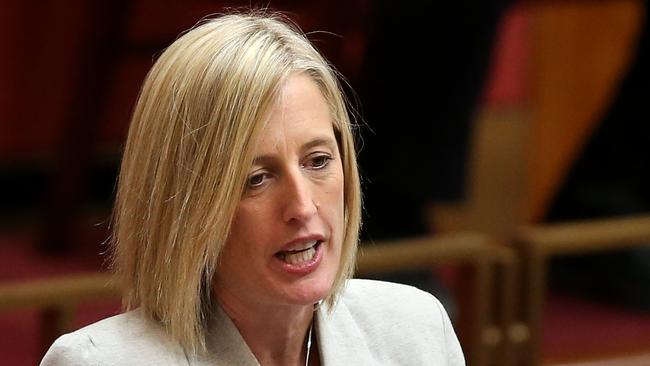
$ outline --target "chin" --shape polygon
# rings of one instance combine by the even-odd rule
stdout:
[[[328,297],[332,289],[333,279],[331,280],[327,280],[317,283],[309,283],[303,284],[298,288],[293,288],[284,294],[286,294],[288,302],[294,305],[312,305]]]

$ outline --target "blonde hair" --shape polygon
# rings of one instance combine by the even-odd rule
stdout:
[[[279,16],[256,13],[226,15],[206,21],[184,34],[162,53],[146,77],[133,114],[121,168],[114,217],[113,264],[124,293],[125,310],[139,307],[145,316],[161,324],[172,338],[180,343],[187,351],[195,353],[205,350],[206,323],[211,307],[211,286],[220,253],[226,241],[252,159],[253,147],[280,88],[289,76],[298,73],[309,75],[319,87],[330,108],[344,168],[345,226],[341,263],[332,291],[327,301],[332,302],[354,270],[360,220],[360,189],[351,123],[343,94],[334,70],[297,28]]]

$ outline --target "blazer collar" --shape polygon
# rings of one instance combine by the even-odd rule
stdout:
[[[326,366],[332,366],[349,364],[370,365],[375,363],[364,336],[351,313],[343,301],[339,300],[332,309],[325,302],[321,303],[315,311],[315,325],[321,365]],[[232,321],[218,304],[214,312],[209,329],[213,330],[207,336],[209,356],[199,361],[197,365],[227,365],[260,366],[257,360]]]
[[[257,360],[232,321],[219,305],[217,304],[214,311],[209,328],[210,330],[207,337],[209,356],[204,361],[206,365],[230,365],[253,366],[260,366]],[[199,365],[203,365],[204,363],[199,363]]]

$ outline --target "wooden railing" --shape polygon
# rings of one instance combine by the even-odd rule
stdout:
[[[529,345],[523,352],[523,365],[541,365],[540,344],[541,326],[543,319],[543,307],[546,301],[548,261],[555,256],[564,256],[607,251],[650,244],[650,215],[622,218],[615,218],[568,223],[532,226],[521,228],[516,236],[515,243],[521,251],[524,287],[521,309],[524,322],[529,326],[531,338]]]
[[[100,299],[119,297],[118,290],[112,283],[108,274],[93,273],[89,274],[79,274],[56,278],[41,279],[0,285],[0,311],[25,310],[33,309],[39,311],[40,318],[39,347],[42,354],[46,351],[49,346],[58,336],[71,330],[72,322],[75,309],[82,302]]]

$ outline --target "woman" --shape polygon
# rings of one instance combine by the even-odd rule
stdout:
[[[132,120],[120,175],[115,213],[114,263],[125,292],[125,312],[59,338],[44,357],[41,365],[347,365],[392,364],[401,365],[464,365],[459,344],[444,309],[434,297],[407,286],[350,279],[354,267],[360,217],[360,192],[351,123],[334,71],[296,28],[276,17],[259,14],[232,15],[210,20],[183,35],[161,55],[146,78]]]

